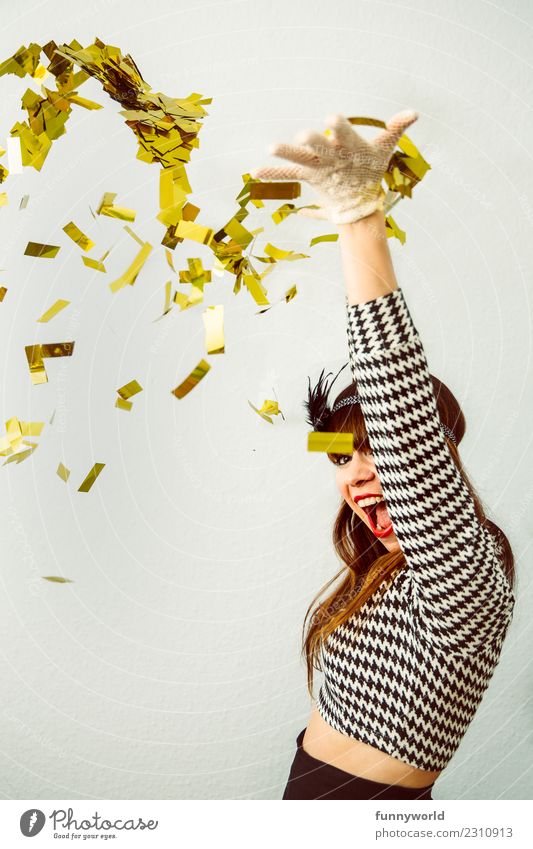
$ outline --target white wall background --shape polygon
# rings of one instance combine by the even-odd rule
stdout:
[[[0,212],[3,229],[0,283],[10,289],[1,307],[1,418],[47,421],[38,449],[29,460],[1,468],[0,794],[1,798],[280,799],[294,753],[296,737],[311,712],[299,653],[302,620],[309,601],[338,567],[329,536],[338,503],[331,467],[322,456],[307,453],[303,406],[308,377],[347,361],[343,287],[337,245],[327,243],[311,250],[313,259],[279,266],[268,281],[272,301],[297,282],[299,296],[259,317],[248,293],[234,297],[229,275],[207,287],[204,306],[152,322],[162,311],[164,283],[169,277],[161,246],[155,250],[135,286],[112,296],[106,284],[123,271],[136,249],[119,222],[89,215],[104,191],[117,191],[121,203],[139,210],[134,229],[158,247],[163,230],[158,221],[158,168],[136,160],[136,140],[98,84],[91,80],[79,92],[106,105],[100,112],[74,111],[64,138],[55,142],[42,171],[14,175],[6,184],[11,204]],[[203,219],[220,225],[234,212],[241,174],[269,160],[266,147],[307,127],[323,128],[323,117],[333,111],[387,118],[402,108],[415,107],[422,117],[409,133],[434,167],[413,196],[395,209],[408,243],[390,242],[395,266],[434,372],[449,384],[463,404],[469,428],[462,446],[464,461],[492,517],[507,531],[516,555],[518,604],[501,660],[486,696],[456,755],[436,785],[435,799],[532,798],[531,531],[531,267],[533,256],[531,73],[533,10],[527,0],[455,2],[298,2],[255,0],[189,3],[184,0],[10,3],[1,0],[2,59],[24,43],[100,39],[131,53],[152,89],[179,97],[195,91],[214,98],[188,172]],[[225,304],[226,354],[208,357],[213,371],[181,402],[169,393],[205,353],[201,312],[207,304]],[[23,352],[27,343],[76,340],[75,356],[48,364],[49,383],[32,388]],[[277,228],[259,211],[245,223],[268,226],[265,236],[281,247],[304,251],[311,236],[332,230],[331,226],[291,220]],[[87,270],[61,228],[71,218],[97,242],[96,256],[112,245],[107,277]],[[19,100],[28,83],[11,76],[0,79],[2,140],[22,114]],[[274,388],[286,419],[271,426],[254,416],[246,399],[259,406]],[[114,409],[115,389],[135,377],[145,388],[129,414]],[[54,262],[22,256],[27,240],[63,245]],[[89,496],[76,492],[82,479],[96,460],[107,464]],[[59,297],[73,303],[48,325],[36,325],[36,318]],[[212,256],[190,242],[176,250],[175,264],[183,269],[187,256]],[[54,474],[60,459],[73,471],[67,486]],[[60,586],[41,580],[54,573],[74,581]],[[21,195],[30,194],[28,209],[17,211]]]

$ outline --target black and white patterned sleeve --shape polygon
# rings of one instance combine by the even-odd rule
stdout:
[[[488,641],[502,638],[511,618],[514,599],[493,535],[477,518],[474,502],[450,454],[440,425],[435,396],[423,346],[408,309],[402,290],[398,289],[363,304],[349,305],[346,298],[348,344],[351,370],[356,383],[375,464],[396,537],[405,556],[411,583],[411,599],[418,635],[443,648],[470,652]]]

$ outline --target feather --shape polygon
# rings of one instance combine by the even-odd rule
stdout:
[[[325,430],[327,421],[331,413],[331,409],[328,404],[328,396],[332,386],[340,373],[349,363],[345,363],[330,383],[327,382],[332,373],[324,374],[324,368],[322,371],[315,386],[311,388],[311,379],[308,377],[308,398],[302,403],[308,413],[306,421],[315,431]]]

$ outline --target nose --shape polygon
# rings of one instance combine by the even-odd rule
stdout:
[[[345,483],[354,488],[358,488],[369,482],[377,481],[377,476],[372,462],[361,452],[357,451],[353,453],[352,460],[343,467]]]

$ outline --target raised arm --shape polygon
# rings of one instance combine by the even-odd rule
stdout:
[[[421,634],[441,646],[471,651],[490,640],[500,637],[511,612],[513,599],[492,535],[478,520],[473,499],[452,458],[442,430],[425,353],[401,289],[397,286],[387,242],[383,212],[377,211],[368,217],[340,227],[340,241],[345,279],[348,341],[351,370],[355,379],[376,468],[393,527],[411,573],[413,590],[412,599]]]

